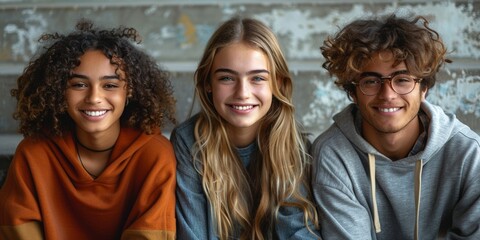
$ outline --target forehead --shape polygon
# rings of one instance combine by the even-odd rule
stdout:
[[[213,68],[227,68],[236,70],[269,69],[268,59],[266,54],[259,48],[242,42],[233,43],[219,49],[215,55],[213,63]]]

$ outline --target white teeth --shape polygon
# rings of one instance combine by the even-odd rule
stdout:
[[[100,116],[106,113],[107,111],[105,110],[101,110],[103,111],[84,111],[84,113],[90,116],[97,117],[95,116]]]
[[[243,111],[248,110],[253,108],[254,107],[250,105],[248,106],[238,106],[232,105],[232,106],[234,109]]]
[[[394,112],[399,110],[401,108],[379,108],[379,111],[384,112]]]

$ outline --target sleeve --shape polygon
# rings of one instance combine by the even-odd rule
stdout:
[[[23,151],[29,148],[21,143],[18,147],[14,157],[9,168],[5,183],[0,190],[0,239],[44,239],[43,234],[43,230],[41,226],[42,219],[39,207],[31,171],[27,160],[27,156]]]
[[[341,159],[341,153],[322,149],[321,152],[314,142],[314,148],[318,148],[312,154],[314,159],[313,163],[312,188],[314,200],[317,205],[320,221],[320,233],[323,239],[375,239],[375,233],[372,227],[371,215],[369,212],[355,196],[350,178]]]
[[[177,236],[179,240],[200,240],[217,239],[209,234],[211,225],[208,214],[209,208],[208,202],[202,187],[200,174],[196,170],[193,164],[192,154],[190,150],[193,145],[193,136],[187,139],[183,138],[175,129],[172,133],[171,138],[178,164],[177,167],[177,185],[176,192],[177,202],[176,206],[177,228]],[[191,143],[187,143],[188,139],[190,139]]]
[[[456,203],[453,213],[452,228],[447,233],[446,239],[480,239],[480,163],[480,147],[477,141],[469,146],[476,146],[469,149],[474,151],[462,151],[465,159],[465,165],[463,168],[465,172],[464,177],[463,189],[458,202]]]
[[[279,210],[275,227],[277,238],[275,239],[287,239],[292,240],[299,239],[297,240],[308,239],[320,239],[320,235],[314,225],[314,224],[308,221],[308,228],[305,224],[305,216],[303,210],[298,207],[292,206],[282,206]],[[306,191],[303,187],[302,194],[306,195]]]
[[[321,236],[326,239],[375,239],[372,235],[373,230],[371,226],[371,220],[368,211],[357,201],[338,189],[332,187],[315,184],[314,186],[314,197],[317,204],[320,218],[320,222]]]
[[[122,234],[121,240],[132,239],[175,239],[176,232],[175,215],[176,160],[171,143],[166,138],[162,137],[159,144],[152,144],[145,148],[140,156],[141,160],[137,168],[148,169],[145,179],[141,185],[139,193],[129,214],[128,227]],[[135,181],[135,175],[132,175],[132,181]],[[143,172],[137,173],[135,174],[144,174]]]

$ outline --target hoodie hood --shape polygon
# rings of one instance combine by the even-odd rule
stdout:
[[[429,119],[429,124],[427,132],[428,137],[424,150],[415,155],[400,160],[402,161],[412,163],[419,159],[425,159],[424,165],[432,158],[429,157],[436,152],[453,136],[463,128],[466,127],[462,124],[457,124],[458,120],[454,115],[445,113],[440,107],[433,105],[426,101],[422,101],[421,108],[426,114]],[[387,159],[383,154],[378,151],[358,133],[355,127],[355,116],[361,117],[355,104],[352,103],[342,111],[333,117],[335,124],[351,143],[362,152],[376,155],[386,159]]]

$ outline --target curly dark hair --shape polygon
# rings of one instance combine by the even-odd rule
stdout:
[[[87,50],[99,50],[115,65],[124,73],[129,96],[129,101],[120,119],[123,125],[135,128],[150,134],[157,128],[163,127],[167,119],[176,125],[175,112],[175,100],[173,96],[173,88],[170,82],[170,74],[159,67],[153,59],[134,45],[140,43],[140,37],[136,29],[121,26],[110,30],[94,28],[92,21],[81,19],[76,26],[76,30],[65,36],[58,33],[45,34],[40,37],[39,42],[45,42],[46,46],[42,48],[38,56],[33,58],[17,80],[17,88],[11,90],[11,95],[17,99],[17,108],[12,117],[19,121],[19,132],[26,136],[40,135],[55,136],[60,136],[66,131],[71,131],[74,123],[67,111],[67,105],[65,97],[67,82],[71,77],[72,70],[81,64],[79,59]]]
[[[320,48],[325,60],[322,66],[329,71],[330,75],[334,75],[338,78],[335,83],[349,94],[354,92],[354,85],[350,83],[357,78],[361,73],[361,69],[371,60],[375,53],[383,51],[392,51],[395,61],[395,65],[404,61],[410,73],[423,79],[421,83],[423,88],[429,88],[433,87],[436,81],[436,74],[442,65],[446,62],[450,63],[452,61],[445,58],[447,50],[437,32],[429,27],[429,23],[425,17],[421,16],[414,16],[412,20],[398,17],[394,14],[377,18],[364,20],[362,19],[353,21],[347,25],[332,37],[328,37]]]

